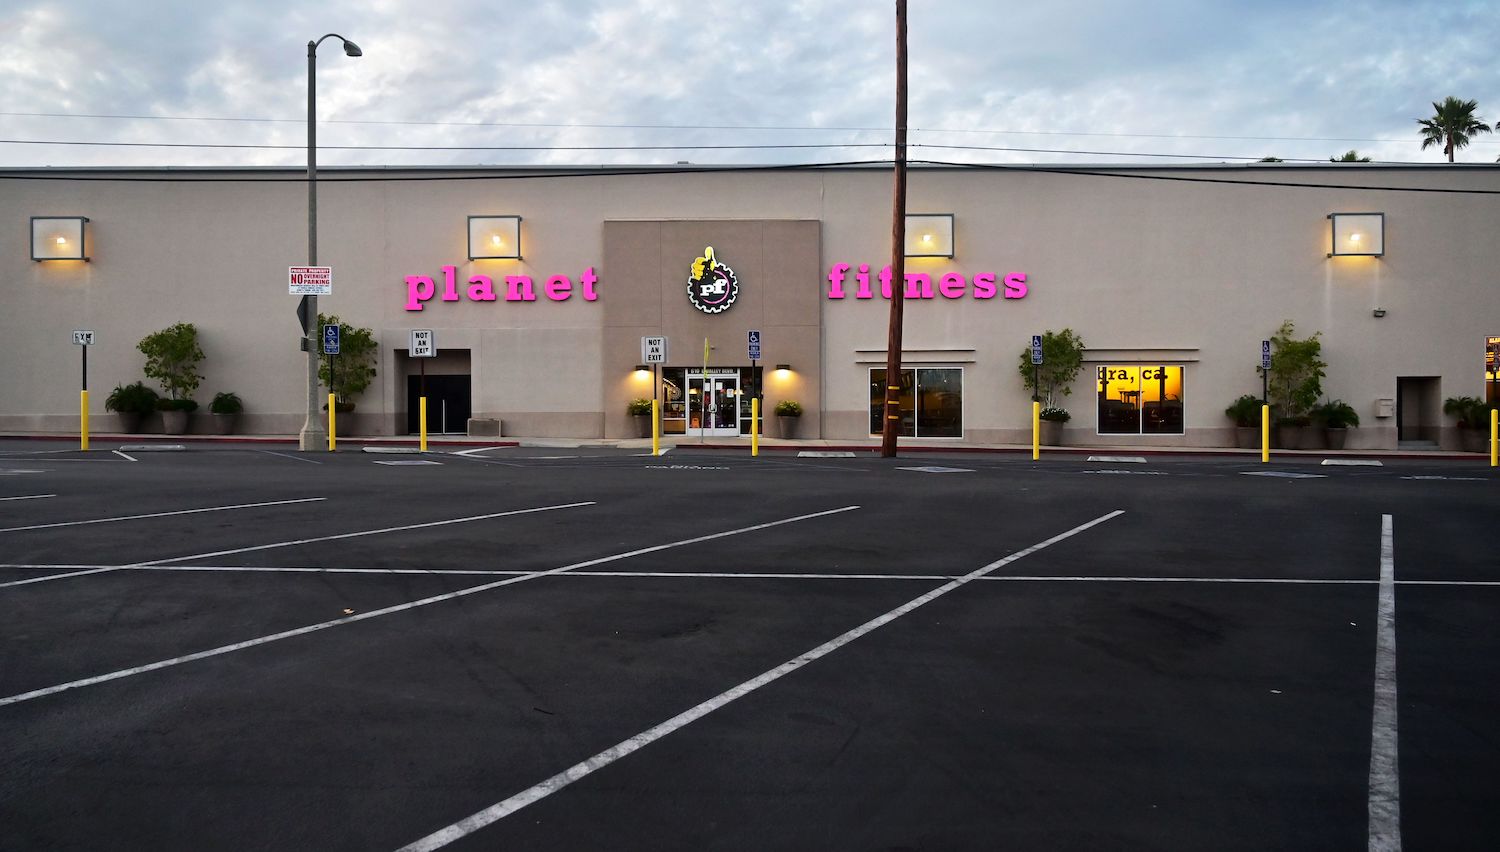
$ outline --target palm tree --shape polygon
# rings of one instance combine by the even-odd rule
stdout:
[[[1418,119],[1422,141],[1422,150],[1441,143],[1449,161],[1453,163],[1456,150],[1469,145],[1472,135],[1491,132],[1491,127],[1481,122],[1473,113],[1477,108],[1477,100],[1463,101],[1448,95],[1441,104],[1433,102],[1435,113],[1431,119]]]
[[[1346,163],[1371,162],[1370,156],[1360,156],[1357,150],[1352,149],[1339,156],[1330,158],[1330,162],[1339,163]]]

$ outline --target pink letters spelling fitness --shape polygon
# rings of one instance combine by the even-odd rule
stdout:
[[[490,276],[479,274],[470,276],[462,294],[457,283],[457,266],[445,264],[442,268],[443,278],[442,302],[459,302],[464,294],[471,301],[484,302],[497,301],[500,297],[496,294],[494,281]],[[432,277],[414,275],[405,277],[407,296],[406,311],[423,311],[425,302],[437,295],[437,285]],[[506,275],[504,279],[504,301],[537,302],[536,282],[530,275]],[[547,299],[555,302],[568,301],[574,293],[574,283],[567,275],[554,275],[547,278],[540,288]],[[599,280],[593,267],[588,267],[578,281],[579,294],[584,301],[593,302],[599,298],[595,286]]]
[[[976,272],[971,280],[961,273],[949,272],[936,276],[923,272],[906,272],[905,277],[904,297],[908,299],[934,299],[936,294],[948,299],[957,299],[970,294],[976,299],[991,299],[999,295],[1002,286],[1004,299],[1022,299],[1029,293],[1025,273],[1007,273],[997,282],[998,274],[991,272]],[[827,278],[829,285],[827,298],[831,300],[846,298],[846,274],[854,270],[854,299],[873,299],[870,265],[860,264],[856,272],[849,264],[837,263],[830,268]],[[892,270],[888,265],[876,275],[882,298],[892,298]]]
[[[921,272],[905,273],[905,299],[957,299],[969,295],[979,300],[991,299],[1003,294],[1004,299],[1022,299],[1028,294],[1026,273],[1007,273],[1002,277],[992,272],[977,272],[970,278],[959,272],[949,272],[937,275]],[[469,301],[488,302],[501,300],[492,277],[480,274],[470,276],[465,287],[458,286],[457,266],[445,264],[442,268],[441,302],[458,302],[466,296]],[[856,270],[847,263],[834,263],[827,274],[829,300],[841,300],[847,297],[846,284],[851,286],[853,298],[865,300],[875,297],[870,265],[861,263]],[[425,303],[438,295],[438,284],[433,277],[413,275],[405,277],[407,296],[406,311],[423,311]],[[504,302],[538,302],[536,279],[525,275],[506,275],[504,279]],[[575,283],[567,275],[552,275],[539,287],[546,299],[556,302],[568,301],[575,293]],[[577,281],[576,290],[583,301],[597,302],[599,279],[593,267],[588,267]],[[892,296],[892,271],[888,265],[873,276],[881,296],[888,299]],[[852,281],[847,281],[849,272],[854,272]]]

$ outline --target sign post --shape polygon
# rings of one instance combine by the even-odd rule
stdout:
[[[436,356],[434,332],[430,329],[415,329],[410,331],[409,357],[418,359],[420,367],[419,390],[419,451],[425,453],[427,450],[427,400],[425,392],[425,360]]]
[[[660,455],[660,430],[661,416],[658,389],[660,385],[660,368],[666,360],[668,349],[668,338],[664,336],[642,336],[641,341],[642,363],[649,365],[652,371],[653,397],[652,426],[652,456]]]
[[[1039,459],[1040,407],[1040,399],[1039,368],[1043,361],[1043,335],[1033,335],[1031,339],[1031,360],[1033,367],[1033,386],[1034,392],[1032,410],[1032,457],[1034,461]]]
[[[87,363],[87,352],[89,347],[95,343],[95,332],[91,330],[73,330],[72,335],[72,343],[81,347],[81,380],[80,403],[80,448],[85,451],[89,449],[88,398]]]
[[[1263,405],[1268,404],[1268,377],[1271,365],[1271,360],[1272,356],[1270,340],[1261,340],[1261,369],[1263,377],[1263,390],[1262,401]]]
[[[758,403],[760,396],[760,389],[758,361],[761,357],[761,332],[757,330],[749,330],[747,336],[747,343],[748,355],[752,363],[751,383],[752,407],[752,456],[758,455],[759,414]]]

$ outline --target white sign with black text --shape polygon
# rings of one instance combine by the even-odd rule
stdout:
[[[641,337],[642,362],[648,364],[665,363],[667,355],[667,337]]]
[[[409,357],[418,358],[430,358],[436,355],[434,332],[430,329],[415,329],[410,331]]]
[[[95,344],[95,332],[92,330],[74,330],[72,333],[72,343],[75,345],[87,346]]]
[[[331,267],[295,267],[289,267],[289,294],[304,296],[331,296],[332,280],[332,272]]]

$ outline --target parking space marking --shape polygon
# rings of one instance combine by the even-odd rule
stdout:
[[[52,498],[58,496],[55,494],[42,494],[38,495],[24,495],[5,497],[0,497],[0,502],[7,501],[15,501]]]
[[[274,634],[113,672],[27,692],[0,699],[0,706],[14,704],[70,690],[120,679],[319,631],[458,598],[534,579],[647,554],[856,510],[860,506],[848,506],[839,508],[801,515],[741,528],[643,548],[542,571],[533,572],[409,602],[289,630]],[[546,509],[522,510],[534,512]]]
[[[428,852],[448,845],[540,800],[740,698],[801,668],[914,610],[998,569],[1121,515],[1123,510],[1115,510],[963,575],[778,666],[738,685],[649,729],[627,739],[521,792],[401,848],[398,852]]]
[[[14,532],[96,524],[182,515],[242,509],[323,501],[326,497],[316,497],[230,505],[134,515],[32,525],[4,528],[0,528],[0,533]]]
[[[1377,614],[1377,634],[1368,809],[1368,849],[1372,852],[1401,852],[1398,756],[1393,529],[1392,515],[1386,514],[1382,516],[1380,547],[1380,584]]]
[[[137,462],[139,460],[131,456],[122,451],[117,449],[112,451],[114,454],[119,456],[131,462]]]
[[[254,450],[254,452],[261,453],[303,462],[315,464],[322,464],[322,462],[308,458],[267,450]]]

